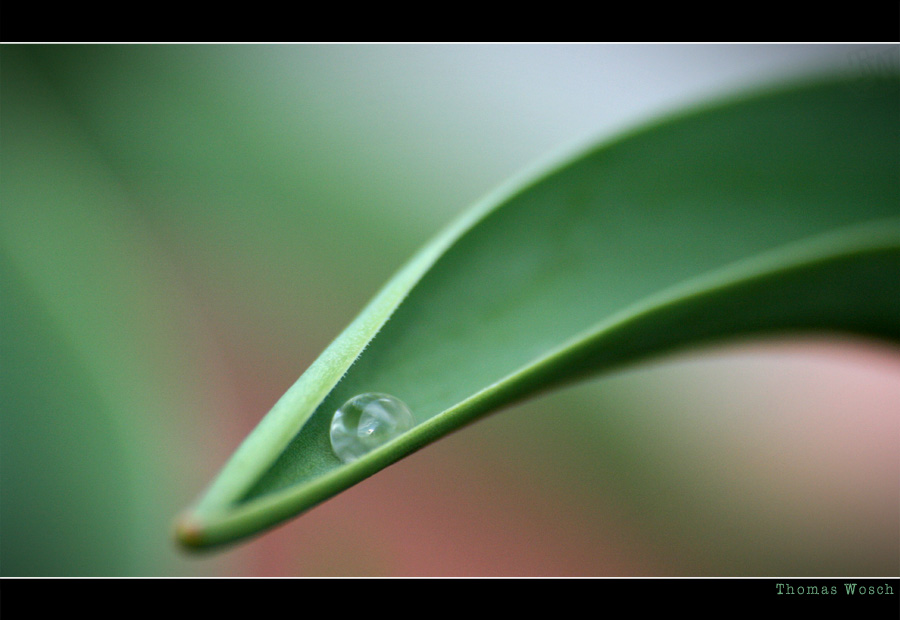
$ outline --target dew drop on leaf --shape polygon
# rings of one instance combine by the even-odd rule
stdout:
[[[391,395],[379,393],[364,393],[351,398],[335,412],[331,425],[330,434],[331,445],[336,455],[345,463],[352,462],[372,450],[395,438],[414,426],[414,419],[410,410],[403,402]]]

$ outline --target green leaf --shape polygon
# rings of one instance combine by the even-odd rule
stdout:
[[[261,421],[198,502],[178,522],[178,538],[187,546],[209,547],[251,535],[307,509],[483,415],[542,390],[680,348],[759,333],[842,330],[895,341],[900,339],[900,79],[892,75],[829,81],[737,99],[662,121],[527,176],[498,190],[430,242],[402,268]],[[354,395],[369,392],[389,393],[405,402],[415,414],[416,427],[350,464],[343,464],[330,448],[329,427],[334,411]],[[346,250],[365,262],[365,247]]]

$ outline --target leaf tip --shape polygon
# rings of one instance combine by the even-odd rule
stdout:
[[[204,529],[202,525],[193,513],[187,512],[176,518],[174,530],[175,538],[182,548],[194,551],[202,548],[205,546],[203,533]]]

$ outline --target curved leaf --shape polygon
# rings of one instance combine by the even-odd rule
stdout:
[[[499,407],[567,381],[678,348],[745,334],[794,330],[843,330],[900,341],[900,80],[891,76],[813,84],[713,106],[649,126],[498,190],[415,255],[284,396],[245,441],[195,507],[178,521],[179,539],[188,546],[211,546],[253,534],[307,509],[446,434]],[[334,411],[351,397],[364,392],[388,392],[407,403],[416,417],[416,427],[351,464],[342,464],[329,447],[329,425]]]

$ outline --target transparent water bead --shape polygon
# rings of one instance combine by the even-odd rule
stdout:
[[[364,393],[350,399],[336,411],[332,420],[330,432],[331,445],[336,455],[345,463],[352,462],[372,450],[393,439],[414,426],[414,419],[410,410],[402,401],[388,394],[376,393]]]

